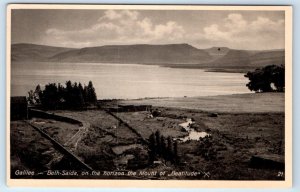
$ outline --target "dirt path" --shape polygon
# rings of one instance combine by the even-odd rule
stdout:
[[[74,148],[74,150],[76,150],[78,145],[78,143],[88,131],[88,130],[90,127],[90,123],[84,122],[82,122],[82,126],[79,128],[78,132],[75,133],[68,141],[64,143],[64,146],[66,146]]]

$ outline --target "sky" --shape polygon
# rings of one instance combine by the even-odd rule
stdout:
[[[195,10],[86,10],[30,10],[12,10],[11,31],[11,38],[12,43],[30,43],[55,46],[80,48],[107,45],[132,44],[166,44],[187,43],[198,48],[223,47],[227,47],[235,49],[260,50],[271,49],[283,49],[285,44],[284,40],[285,36],[285,19],[283,11],[255,11]]]

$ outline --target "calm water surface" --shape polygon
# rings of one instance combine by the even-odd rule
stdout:
[[[132,99],[148,97],[160,97],[207,96],[246,93],[250,92],[245,85],[249,81],[240,73],[228,73],[206,72],[201,69],[190,69],[170,68],[151,65],[123,64],[108,64],[86,63],[35,63],[13,62],[11,72],[11,92],[12,96],[27,95],[27,92],[32,89],[34,90],[37,84],[44,85],[50,82],[60,83],[64,83],[68,80],[75,81],[79,81],[86,85],[90,79],[93,83],[99,99]]]

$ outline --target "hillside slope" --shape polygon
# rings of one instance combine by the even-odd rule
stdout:
[[[212,68],[222,67],[225,68],[235,68],[239,67],[250,68],[255,68],[273,64],[278,65],[284,64],[285,58],[285,54],[284,50],[277,50],[261,51],[257,51],[235,50],[231,50],[233,49],[229,50],[227,54],[220,58],[214,61],[207,64],[208,65]]]
[[[12,44],[11,49],[11,60],[14,61],[35,61],[39,62],[44,61],[48,61],[49,59],[49,57],[51,57],[59,53],[67,51],[74,50],[75,49],[69,48],[57,47],[40,45],[32,44],[27,44],[23,43],[21,44]]]
[[[61,53],[54,56],[49,60],[59,62],[91,62],[114,63],[130,63],[153,64],[197,64],[202,62],[211,61],[211,56],[207,52],[198,49],[187,44],[178,44],[156,45],[149,45],[142,44],[138,45],[113,45],[97,47],[90,47],[77,50],[73,50]]]

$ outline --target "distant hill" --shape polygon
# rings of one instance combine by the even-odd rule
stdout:
[[[137,45],[112,45],[97,47],[92,47],[84,48],[77,50],[73,50],[57,54],[49,59],[52,61],[59,62],[91,62],[114,63],[129,63],[152,64],[197,64],[200,62],[206,62],[211,60],[211,56],[206,52],[202,50],[198,49],[187,44],[178,44],[156,45],[152,45],[141,44]]]
[[[231,68],[242,67],[255,68],[273,64],[277,65],[284,64],[285,53],[284,50],[280,50],[260,51],[254,51],[238,50],[234,50],[230,49],[224,56],[217,59],[207,64],[208,65],[213,68],[220,67]]]
[[[214,47],[207,49],[198,49],[188,44],[177,44],[155,45],[142,44],[132,45],[110,45],[95,47],[88,47],[79,49],[55,47],[31,44],[13,44],[11,52],[12,56],[12,61],[52,62],[57,62],[106,63],[123,63],[146,64],[156,64],[170,67],[191,68],[225,69],[233,69],[237,71],[243,71],[253,69],[267,65],[275,64],[277,65],[284,64],[284,60],[285,50],[237,50],[224,47]]]
[[[49,58],[59,53],[67,51],[74,50],[75,49],[69,48],[56,47],[40,45],[32,44],[27,44],[23,43],[25,44],[12,44],[11,49],[11,60],[14,61],[36,61],[40,62],[45,61],[49,61]]]

